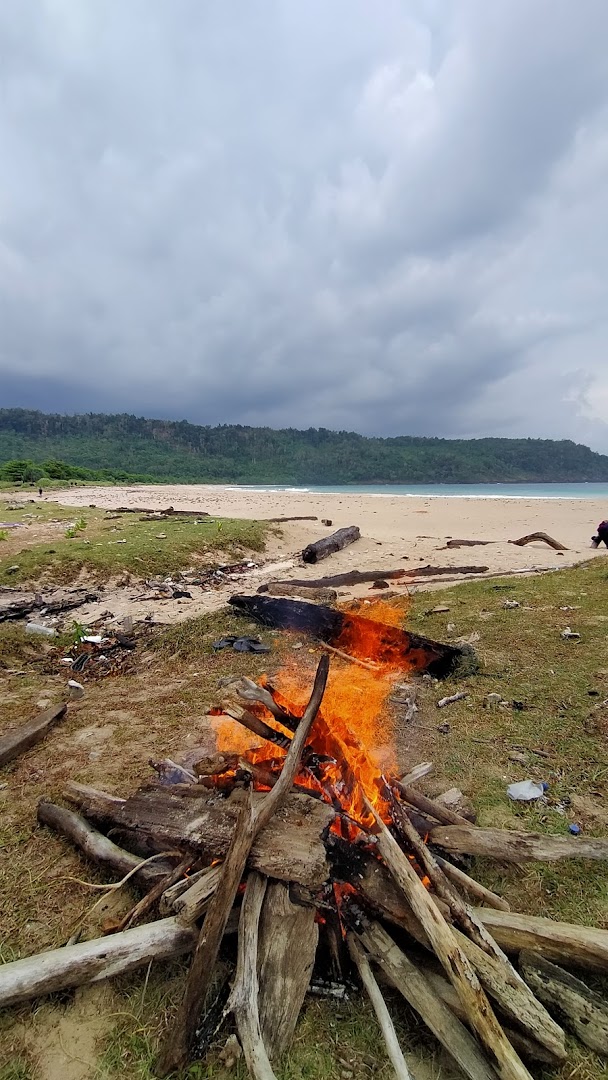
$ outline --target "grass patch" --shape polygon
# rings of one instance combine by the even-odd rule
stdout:
[[[237,560],[247,552],[264,550],[268,526],[261,522],[227,519],[195,519],[159,521],[140,521],[134,514],[110,515],[99,509],[88,510],[86,518],[76,516],[73,509],[38,502],[33,510],[29,505],[23,509],[10,511],[0,509],[3,518],[30,526],[28,530],[14,530],[10,552],[0,560],[0,584],[11,585],[22,582],[51,580],[57,583],[72,583],[81,571],[92,572],[100,582],[127,571],[139,577],[171,574],[199,562],[207,562],[215,553],[225,559]],[[45,532],[44,540],[38,540],[37,533]],[[36,540],[30,542],[32,532]]]
[[[574,568],[511,582],[479,582],[431,593],[418,593],[413,599],[408,626],[438,640],[477,637],[475,647],[483,663],[482,674],[453,683],[453,690],[465,690],[469,697],[438,713],[435,702],[451,688],[423,685],[420,692],[421,711],[413,727],[401,733],[402,756],[433,759],[437,779],[430,778],[425,787],[431,794],[452,784],[466,792],[477,808],[480,824],[565,834],[571,822],[579,824],[586,835],[606,835],[608,822],[608,616],[604,615],[608,598],[608,561],[594,560]],[[555,864],[532,864],[520,870],[499,870],[495,865],[478,863],[476,873],[505,896],[515,909],[587,924],[608,927],[608,872],[602,864],[565,861]],[[548,804],[511,804],[506,794],[507,783],[529,778],[549,782]],[[562,639],[561,632],[567,626],[581,634],[580,643]],[[486,697],[497,692],[508,704],[488,708]],[[449,613],[426,616],[424,611],[439,605],[449,606]],[[438,735],[437,726],[447,721],[449,734]],[[503,607],[506,599],[517,600],[519,608]],[[512,753],[524,754],[524,763],[510,759]]]

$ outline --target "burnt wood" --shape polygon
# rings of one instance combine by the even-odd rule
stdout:
[[[62,704],[51,707],[32,720],[0,737],[0,766],[6,765],[46,737],[47,733],[65,716],[67,709],[66,704]]]
[[[256,595],[234,595],[228,602],[239,612],[267,626],[304,633],[357,656],[359,641],[366,641],[365,649],[372,654],[375,661],[396,663],[402,661],[404,668],[414,671],[426,671],[439,678],[454,674],[464,666],[473,671],[476,665],[473,649],[469,646],[446,645],[392,626],[388,626],[362,617],[355,613],[345,613],[323,605],[317,605],[302,601]]]

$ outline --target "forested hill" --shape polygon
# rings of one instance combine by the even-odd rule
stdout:
[[[305,484],[336,483],[408,483],[559,482],[608,481],[608,458],[574,442],[531,439],[497,439],[453,440],[404,436],[393,438],[368,438],[349,432],[334,432],[324,429],[278,430],[230,425],[206,427],[180,422],[144,419],[125,414],[64,416],[17,409],[0,409],[0,462],[16,459],[43,462],[56,459],[84,468],[156,478],[160,481]]]

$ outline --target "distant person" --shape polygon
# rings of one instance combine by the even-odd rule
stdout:
[[[596,549],[603,542],[608,549],[608,520],[603,520],[597,527],[597,534],[592,537],[592,544]]]
[[[39,487],[39,497],[42,497],[43,493],[43,491],[42,487]]]

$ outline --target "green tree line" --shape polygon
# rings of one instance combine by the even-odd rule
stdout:
[[[346,431],[334,432],[323,428],[274,430],[270,428],[237,425],[199,426],[187,422],[146,419],[126,414],[113,415],[93,414],[66,416],[19,409],[0,409],[0,461],[28,465],[33,471],[70,468],[83,475],[56,478],[199,482],[307,484],[387,483],[608,482],[608,458],[572,441],[492,438],[460,440],[403,436],[392,438],[370,438]]]

